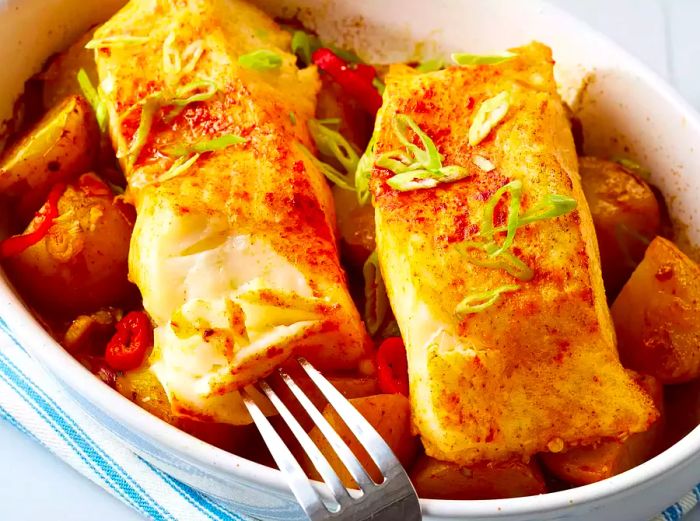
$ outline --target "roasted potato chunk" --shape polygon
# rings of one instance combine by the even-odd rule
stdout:
[[[0,194],[9,198],[14,202],[15,214],[17,222],[26,223],[45,200],[51,186],[60,181],[66,181],[87,171],[91,168],[99,146],[99,130],[90,106],[85,99],[79,96],[71,96],[53,108],[21,139],[7,150],[0,161]]]
[[[102,307],[119,304],[133,294],[134,289],[127,279],[127,259],[132,226],[114,204],[112,192],[100,181],[102,193],[89,193],[79,186],[85,178],[98,179],[92,174],[87,174],[75,185],[69,185],[58,201],[58,216],[43,238],[23,251],[8,258],[5,262],[13,281],[30,303],[42,310],[65,316],[73,316],[78,313],[92,311]],[[34,230],[38,224],[36,218],[28,227],[27,232]]]
[[[238,453],[246,446],[249,440],[255,436],[255,426],[247,426],[239,427],[226,424],[201,422],[186,418],[174,417],[164,389],[153,373],[146,368],[120,373],[116,379],[116,388],[118,392],[150,413],[192,435],[201,440],[228,451]]]
[[[445,462],[423,455],[410,472],[411,479],[419,496],[424,498],[460,500],[497,499],[535,495],[546,492],[546,486],[541,472],[534,460],[527,464],[519,460],[494,463],[480,463],[463,467],[453,463]]]
[[[356,193],[335,186],[333,190],[338,228],[340,233],[342,250],[344,257],[350,264],[357,268],[361,268],[368,257],[376,247],[375,234],[374,207],[369,203],[360,206]]]
[[[84,35],[66,50],[55,55],[49,63],[47,69],[39,76],[43,83],[43,98],[44,106],[48,109],[54,106],[66,97],[81,94],[82,90],[77,80],[77,76],[80,69],[84,69],[94,86],[98,84],[98,78],[93,50],[84,48],[86,44],[92,39],[95,29],[93,28]]]
[[[613,304],[612,313],[618,338],[620,357],[625,366],[645,374],[653,375],[665,384],[686,382],[700,376],[700,268],[671,242],[658,236],[650,244],[642,261]]]
[[[593,157],[580,157],[579,164],[583,190],[591,211],[599,246],[604,281],[608,295],[615,295],[625,283],[636,266],[641,261],[648,242],[659,233],[660,215],[657,200],[649,185],[634,173],[615,162]]]
[[[410,416],[410,407],[407,398],[401,395],[382,394],[349,400],[378,432],[387,443],[404,467],[408,467],[414,459],[418,445],[417,440],[411,433]],[[355,437],[332,407],[328,406],[323,411],[323,415],[353,452],[375,482],[381,482],[381,475],[370,457]],[[309,434],[338,475],[345,487],[357,488],[353,479],[318,428],[314,427]],[[307,474],[313,479],[320,479],[320,475],[306,455],[302,454],[298,458]]]
[[[635,375],[636,380],[648,393],[653,399],[661,414],[660,418],[645,432],[632,434],[625,440],[605,440],[594,446],[574,448],[562,453],[546,453],[541,455],[542,463],[557,477],[573,485],[583,485],[603,480],[628,470],[642,463],[654,455],[658,449],[661,441],[665,420],[664,412],[663,387],[659,381],[653,377],[642,375]]]

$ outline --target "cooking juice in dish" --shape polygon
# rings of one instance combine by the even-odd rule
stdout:
[[[700,329],[698,265],[674,244],[663,201],[644,168],[631,158],[587,157],[585,143],[573,139],[578,121],[556,92],[551,49],[536,41],[489,57],[456,51],[449,59],[373,66],[354,53],[318,38],[293,20],[277,20],[240,0],[132,0],[111,18],[50,59],[24,98],[41,112],[20,122],[0,157],[0,194],[11,218],[10,234],[0,243],[1,262],[14,286],[64,348],[115,390],[164,421],[216,446],[256,461],[274,465],[241,400],[246,391],[269,416],[275,411],[253,384],[266,377],[349,486],[356,484],[303,410],[276,379],[276,368],[287,367],[351,448],[357,443],[337,415],[293,364],[296,355],[310,359],[377,429],[410,473],[420,497],[482,499],[526,496],[602,480],[642,463],[689,432],[699,421]],[[319,475],[300,452],[297,456],[310,478]]]

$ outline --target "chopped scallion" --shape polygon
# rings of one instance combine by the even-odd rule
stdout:
[[[171,166],[168,170],[158,177],[158,182],[164,182],[170,179],[172,179],[184,173],[197,161],[201,154],[195,154],[188,158],[184,155],[175,159]]]
[[[518,224],[518,218],[520,209],[522,189],[522,181],[518,180],[513,180],[500,188],[494,194],[485,204],[480,230],[480,235],[487,241],[486,250],[490,258],[496,257],[510,248],[514,240]],[[506,227],[507,233],[506,238],[500,246],[496,245],[494,238],[495,231],[493,222],[495,209],[501,198],[506,193],[510,194]]]
[[[355,191],[354,183],[352,183],[348,180],[348,176],[343,174],[330,165],[321,161],[313,155],[307,147],[300,143],[298,144],[308,158],[323,174],[330,181],[340,188],[350,191]]]
[[[263,49],[260,49],[240,56],[239,55],[238,62],[241,67],[248,69],[263,71],[267,71],[279,68],[282,64],[282,57],[272,51]]]
[[[649,180],[651,175],[650,171],[631,159],[620,156],[615,156],[611,159],[622,166],[626,169],[638,175],[645,180]]]
[[[309,131],[318,149],[320,154],[335,159],[345,169],[348,174],[354,174],[357,168],[359,157],[354,147],[337,131],[329,128],[321,122],[321,120],[310,119],[308,122]]]
[[[441,59],[431,59],[422,62],[416,67],[416,71],[423,73],[431,72],[440,70],[444,68],[446,63]]]
[[[81,68],[77,75],[77,80],[84,96],[93,109],[101,132],[105,132],[107,128],[108,113],[107,108],[98,91],[93,85],[85,69]]]
[[[504,91],[497,95],[482,102],[474,117],[472,124],[469,130],[469,145],[475,146],[485,139],[491,131],[505,116],[508,111],[510,104],[510,98],[508,92]]]
[[[508,52],[503,54],[491,55],[479,55],[464,53],[453,53],[451,57],[454,63],[461,66],[478,65],[489,65],[501,63],[509,60],[517,56],[515,54]]]
[[[360,205],[366,204],[369,200],[370,196],[369,187],[369,183],[371,176],[371,172],[374,166],[375,158],[374,148],[376,143],[377,134],[373,133],[365,151],[358,162],[355,174],[355,187]]]
[[[318,37],[301,30],[295,30],[292,35],[291,46],[292,52],[307,66],[311,64],[312,60],[311,55],[322,46],[321,42]]]
[[[517,291],[521,287],[517,285],[504,285],[494,289],[470,295],[464,298],[456,307],[455,312],[458,315],[464,315],[477,313],[481,312],[494,305],[503,293]]]
[[[289,118],[292,125],[296,125],[297,119],[296,121],[296,117],[293,111],[289,113]]]
[[[192,153],[199,154],[221,150],[230,146],[240,144],[247,142],[247,138],[232,134],[228,134],[213,139],[196,142],[185,146],[180,146],[168,148],[166,151],[168,155],[180,157]]]

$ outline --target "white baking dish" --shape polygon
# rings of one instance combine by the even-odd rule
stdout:
[[[574,100],[584,75],[591,74],[578,111],[584,123],[587,153],[622,153],[637,158],[654,172],[653,182],[665,192],[674,219],[685,223],[684,244],[700,244],[700,164],[700,119],[664,82],[614,44],[547,4],[514,0],[392,0],[355,2],[339,0],[263,0],[263,4],[277,14],[298,15],[305,23],[318,28],[322,36],[344,44],[381,60],[420,58],[451,51],[488,52],[538,39],[553,47],[562,90],[567,100]],[[228,501],[237,510],[260,518],[292,520],[304,518],[279,473],[205,444],[151,416],[97,380],[50,338],[26,310],[3,276],[0,286],[0,314],[35,358],[52,373],[84,408],[154,465],[198,489]],[[511,520],[590,519],[613,521],[649,519],[700,481],[700,427],[669,450],[631,471],[596,484],[537,497],[482,501],[422,501],[427,519]],[[116,0],[88,2],[73,0],[0,0],[0,121],[8,117],[25,79],[34,74],[50,54],[63,48],[91,24],[104,19],[123,2]]]

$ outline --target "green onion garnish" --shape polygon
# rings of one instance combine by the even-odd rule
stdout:
[[[508,52],[503,54],[491,55],[479,55],[464,53],[454,53],[450,56],[454,63],[461,66],[477,65],[481,65],[485,64],[489,65],[501,63],[510,60],[517,55],[513,53]]]
[[[175,159],[171,166],[168,170],[158,177],[157,182],[164,182],[180,175],[187,171],[199,158],[201,154],[195,154],[188,158],[184,155]]]
[[[289,113],[289,118],[292,125],[296,125],[297,119],[296,121],[296,117],[293,111]]]
[[[166,74],[176,74],[180,72],[182,68],[181,57],[180,53],[174,46],[175,36],[175,32],[171,32],[164,41],[163,46],[163,69]]]
[[[475,146],[485,139],[493,128],[505,117],[510,105],[510,101],[508,92],[504,91],[497,95],[482,102],[474,117],[472,124],[469,130],[469,145]]]
[[[244,68],[261,71],[266,71],[279,68],[282,64],[282,58],[273,51],[261,49],[239,56],[238,61],[239,65]]]
[[[648,181],[650,179],[651,173],[650,171],[631,159],[620,156],[614,156],[611,160],[619,164],[628,170],[639,175],[643,179]]]
[[[365,298],[364,319],[368,330],[371,335],[375,335],[379,330],[385,319],[389,308],[389,304],[385,286],[381,273],[379,265],[377,251],[375,250],[368,258],[364,264],[363,269]]]
[[[317,147],[320,154],[334,159],[341,164],[348,174],[354,174],[357,168],[359,157],[354,147],[337,131],[330,128],[320,120],[310,119],[308,122],[309,131]]]
[[[179,146],[166,149],[168,155],[180,157],[192,153],[199,154],[221,150],[230,146],[244,143],[248,141],[247,138],[232,134],[228,134],[210,140],[206,140],[193,143],[186,146]]]
[[[487,242],[484,248],[491,258],[498,256],[510,248],[514,240],[518,225],[518,218],[520,209],[522,189],[522,182],[519,180],[513,180],[505,185],[495,192],[493,196],[488,200],[484,208],[480,230],[480,234]],[[493,221],[495,208],[501,198],[506,193],[510,194],[506,229],[507,233],[506,238],[500,246],[496,245],[494,237],[494,228]]]
[[[108,113],[106,105],[103,101],[98,91],[93,85],[85,69],[81,68],[77,75],[77,80],[84,96],[93,109],[101,132],[105,132],[107,128]]]
[[[90,40],[85,46],[86,49],[92,49],[114,47],[124,47],[143,44],[149,41],[149,37],[126,35],[118,35],[95,39]]]
[[[576,200],[571,197],[558,194],[548,194],[541,202],[529,210],[523,215],[518,218],[518,227],[523,226],[538,221],[546,219],[555,218],[566,214],[574,210],[577,206]]]
[[[308,158],[323,174],[330,181],[340,188],[350,191],[355,191],[354,183],[351,183],[348,179],[347,174],[343,174],[332,166],[319,160],[319,159],[315,157],[307,147],[300,143],[297,143]]]
[[[375,131],[372,136],[363,155],[361,157],[358,162],[355,174],[355,187],[360,205],[366,204],[370,199],[369,184],[370,180],[375,158],[374,149],[376,143],[377,135]]]
[[[383,153],[376,159],[375,164],[380,167],[392,171],[395,175],[386,182],[393,188],[400,191],[407,191],[434,187],[438,184],[455,181],[468,176],[468,170],[460,166],[443,166],[442,157],[431,138],[407,115],[399,114],[392,121],[394,132],[400,142],[404,146],[404,150],[395,150]],[[410,136],[411,133],[416,135],[422,146],[414,144]]]
[[[292,35],[291,46],[292,52],[307,66],[311,64],[312,60],[311,55],[322,46],[321,42],[318,37],[301,30],[295,30]]]
[[[495,289],[473,294],[466,297],[458,304],[455,310],[456,314],[461,315],[472,314],[480,312],[494,305],[503,293],[517,291],[521,287],[517,285],[503,285]]]
[[[176,106],[168,114],[166,118],[167,123],[171,121],[180,114],[185,107],[191,103],[210,100],[218,91],[218,87],[213,81],[207,80],[198,80],[189,83],[178,88],[175,92],[175,97],[163,103]]]
[[[357,54],[352,51],[334,46],[336,45],[329,44],[324,46],[330,49],[337,56],[343,60],[349,63],[356,64],[361,64],[366,63]]]
[[[140,118],[139,125],[136,132],[132,138],[132,142],[127,151],[127,165],[132,168],[148,138],[155,114],[161,107],[162,100],[160,94],[153,94],[143,99],[140,103],[142,108]]]
[[[481,259],[473,258],[468,256],[466,261],[477,266],[494,269],[499,269],[504,271],[510,275],[522,281],[530,281],[534,276],[534,271],[525,263],[518,259],[512,252],[506,251],[497,257],[492,259]]]
[[[383,81],[377,77],[375,77],[372,81],[372,85],[376,88],[380,95],[383,95],[385,90],[385,85]]]
[[[424,73],[436,71],[443,69],[445,66],[444,60],[440,59],[432,59],[421,62],[418,66],[414,69],[419,72]]]

